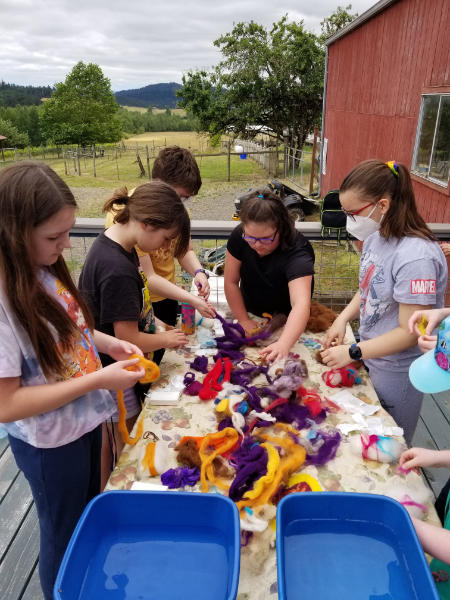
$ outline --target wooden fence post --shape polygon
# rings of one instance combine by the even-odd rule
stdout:
[[[119,168],[118,164],[117,147],[115,147],[115,157],[116,163],[117,175],[117,179],[120,180]]]
[[[93,172],[95,178],[96,176],[96,148],[95,143],[92,147],[93,165]]]
[[[77,145],[76,155],[77,159],[78,175],[81,176],[80,158],[80,149]]]
[[[230,166],[231,158],[231,142],[232,141],[228,140],[227,159],[227,181],[230,182],[231,174],[231,164]]]
[[[148,172],[148,176],[150,181],[152,180],[152,177],[150,167],[150,162],[148,145],[146,145],[146,160]]]

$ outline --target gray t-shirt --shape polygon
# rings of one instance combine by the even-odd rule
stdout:
[[[442,251],[437,243],[415,237],[405,237],[399,240],[395,239],[386,240],[376,231],[365,240],[360,262],[359,286],[361,299],[360,308],[360,336],[363,341],[382,335],[398,326],[399,303],[407,304],[430,305],[435,308],[443,307],[447,282],[447,263]],[[365,361],[370,370],[371,365],[391,371],[407,371],[412,361],[422,353],[417,345],[402,352],[375,359]]]

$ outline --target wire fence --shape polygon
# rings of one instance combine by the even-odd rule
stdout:
[[[86,146],[70,146],[14,148],[1,148],[0,157],[0,167],[22,160],[42,160],[50,164],[59,174],[71,177],[91,177],[114,181],[127,181],[138,177],[151,180],[152,161],[166,144],[166,139],[163,144],[150,143],[146,144],[120,142],[116,144],[109,144]],[[255,162],[271,176],[283,176],[304,189],[312,191],[310,179],[313,152],[307,148],[300,150],[288,147],[268,139],[258,140],[244,140],[239,138],[234,140],[223,140],[220,147],[214,148],[203,143],[195,148],[190,148],[200,165],[214,160],[218,179],[230,181],[233,173],[241,172],[244,166],[242,161],[248,159]],[[236,151],[239,147],[243,151]]]
[[[315,268],[315,276],[314,299],[338,311],[342,309],[350,300],[358,288],[359,254],[357,249],[350,240],[341,241],[322,239],[318,233],[314,235],[308,234],[316,255]],[[216,235],[213,230],[204,234],[208,227],[203,226],[201,231],[197,231],[194,223],[191,231],[195,251],[201,262],[211,275],[210,280],[212,292],[211,300],[217,303],[224,300],[222,278],[224,270],[226,240],[237,223],[230,222],[226,231],[218,237],[211,237]],[[75,281],[77,282],[87,254],[96,236],[103,228],[93,229],[88,235],[84,232],[77,233],[76,226],[71,239],[72,247],[66,250],[64,255]],[[189,287],[183,274],[178,267],[176,274],[176,283],[185,287]]]

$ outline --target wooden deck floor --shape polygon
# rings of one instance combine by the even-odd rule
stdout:
[[[6,438],[0,440],[0,600],[43,600],[38,577],[39,530],[36,512],[28,485],[23,475],[17,468]],[[419,423],[413,441],[413,445],[436,449],[450,448],[450,392],[425,398]],[[446,469],[425,469],[424,475],[436,496],[450,475]]]

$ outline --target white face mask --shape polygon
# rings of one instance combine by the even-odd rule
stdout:
[[[371,211],[368,216],[362,216],[356,215],[352,218],[347,216],[346,224],[346,228],[349,233],[359,240],[363,241],[369,237],[373,233],[379,230],[381,222],[374,221],[370,217],[375,210],[377,205],[375,205]]]

